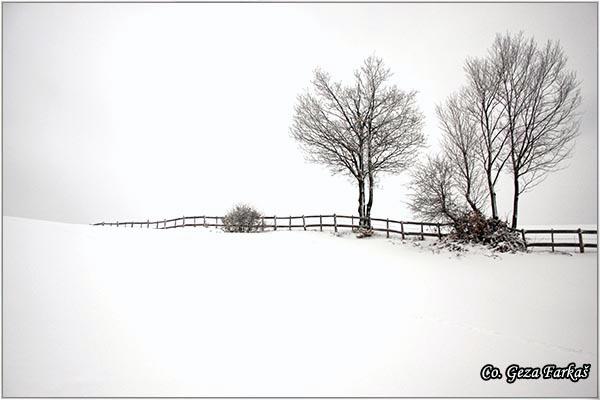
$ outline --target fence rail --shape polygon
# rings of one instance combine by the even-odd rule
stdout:
[[[561,229],[532,229],[530,230],[526,229],[520,230],[528,248],[531,247],[550,247],[553,252],[559,247],[577,247],[582,254],[585,250],[585,248],[597,248],[597,230],[583,230],[580,228],[571,230]],[[528,235],[549,235],[550,242],[540,241],[537,237],[528,243],[525,236]],[[566,242],[564,235],[571,235],[571,240],[574,235],[577,235],[577,242]],[[595,243],[587,242],[584,241],[584,235],[588,236],[595,236]],[[559,237],[559,241],[554,240],[557,234]]]
[[[340,229],[359,229],[360,217],[352,215],[340,215],[335,214],[284,216],[262,216],[261,230],[301,229],[305,230],[309,228],[333,228],[336,232]],[[374,231],[385,232],[388,238],[391,234],[399,234],[403,239],[407,236],[434,237],[440,238],[448,234],[448,224],[427,222],[403,221],[379,218],[371,218]],[[92,224],[96,226],[137,227],[142,228],[169,229],[187,227],[224,227],[221,216],[185,216],[183,217],[159,220],[103,222]]]
[[[583,253],[585,248],[597,248],[597,230],[577,229],[573,230],[557,229],[522,229],[515,231],[520,232],[527,247],[550,247],[553,252],[555,248],[566,247],[578,248]],[[321,231],[325,228],[333,228],[336,233],[340,228],[351,229],[359,229],[360,217],[352,215],[338,215],[334,213],[329,215],[273,216],[261,216],[261,230],[283,230],[317,228]],[[449,224],[430,222],[403,221],[379,218],[371,218],[373,231],[384,232],[388,238],[393,234],[399,235],[404,239],[408,236],[417,236],[423,239],[427,237],[436,237],[440,239],[449,233]],[[217,216],[186,216],[177,218],[149,221],[100,222],[91,225],[98,226],[135,227],[143,228],[166,229],[189,227],[223,227],[223,217]],[[555,241],[555,235],[577,235],[577,242]],[[550,235],[550,241],[541,241],[536,237],[528,242],[527,235]],[[584,242],[584,237],[595,236],[595,242]],[[416,226],[418,229],[409,229]]]

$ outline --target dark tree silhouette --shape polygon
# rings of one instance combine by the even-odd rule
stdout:
[[[476,133],[478,142],[477,149],[478,156],[484,171],[490,205],[491,214],[494,219],[498,218],[497,194],[495,188],[502,171],[508,159],[506,127],[504,115],[505,108],[498,96],[502,79],[488,59],[467,59],[465,66],[468,81],[465,89],[461,94],[461,100],[464,105],[464,110],[477,127]]]
[[[563,161],[570,156],[579,127],[579,118],[576,111],[582,100],[576,74],[566,68],[567,58],[558,42],[548,41],[541,49],[533,38],[526,39],[521,32],[516,35],[506,34],[497,36],[490,51],[489,60],[501,82],[497,97],[504,110],[510,170],[512,174],[514,191],[513,202],[512,227],[517,228],[519,199],[522,194],[541,182],[549,172],[559,169]]]
[[[406,92],[389,83],[392,74],[380,58],[368,57],[360,68],[355,71],[353,84],[346,86],[339,82],[333,81],[327,73],[316,70],[311,89],[298,96],[291,133],[304,150],[308,160],[326,165],[334,173],[348,174],[356,180],[358,192],[358,210],[361,227],[371,227],[370,215],[376,178],[381,173],[399,173],[412,164],[425,141],[422,131],[423,117],[416,104],[416,91]]]
[[[478,126],[466,110],[468,106],[466,90],[462,91],[449,97],[443,104],[436,107],[436,112],[440,121],[443,134],[442,139],[442,150],[446,160],[451,164],[454,172],[454,181],[456,187],[464,198],[465,202],[472,211],[480,212],[487,195],[483,170],[479,163],[479,157],[480,138],[478,134]]]

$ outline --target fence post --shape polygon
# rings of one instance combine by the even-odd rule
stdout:
[[[405,239],[404,224],[403,222],[400,222],[401,226],[401,235],[403,240]]]
[[[523,228],[521,231],[522,237],[522,239],[525,245],[525,246],[527,250],[527,244],[525,236],[525,231]]]
[[[159,223],[157,220],[156,225],[156,229],[160,228],[159,227]]]
[[[337,217],[335,213],[334,214],[333,216],[334,220],[334,230],[335,232],[339,231],[337,229]]]
[[[351,221],[352,229],[354,229],[354,216],[352,215],[351,217]]]
[[[423,229],[423,223],[420,224],[421,230],[421,240],[424,240]]]
[[[119,227],[119,221],[117,221],[116,226]]]
[[[185,226],[186,219],[184,215],[182,218],[182,226]]]
[[[388,239],[390,234],[389,229],[389,218],[386,218],[386,236]]]
[[[289,230],[291,230],[291,215],[289,218]]]
[[[554,235],[553,228],[551,228],[551,244],[552,252],[556,251],[555,250],[554,243]]]
[[[302,218],[303,224],[303,228],[305,232],[306,230],[306,226],[305,217],[303,214]]]
[[[440,225],[438,222],[437,224],[436,227],[437,225],[438,238],[440,239],[442,238],[441,233]]]
[[[147,228],[149,228],[149,219],[147,219]]]
[[[206,216],[203,216],[203,225],[206,229]]]
[[[215,227],[218,227],[218,217],[215,217]]]
[[[319,219],[320,231],[324,230],[323,229],[322,219],[322,215],[319,215]]]
[[[579,243],[580,253],[584,253],[584,247],[583,238],[581,230],[581,228],[578,228],[578,233]]]
[[[132,229],[134,225],[132,221],[131,226]]]
[[[264,233],[265,224],[264,223],[264,218],[265,217],[261,216],[261,229]]]
[[[274,221],[274,229],[276,232],[277,228],[277,219],[276,215],[273,217]]]
[[[166,218],[163,223],[163,229],[166,229]]]
[[[193,224],[195,228],[196,225],[196,217],[193,218]]]

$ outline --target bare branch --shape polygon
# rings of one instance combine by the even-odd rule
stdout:
[[[379,173],[400,173],[413,163],[418,152],[424,145],[425,139],[422,132],[423,116],[416,105],[416,92],[404,92],[388,82],[392,74],[380,58],[370,56],[354,74],[354,84],[347,86],[332,81],[327,73],[316,69],[311,90],[298,97],[293,122],[290,130],[292,137],[298,141],[305,152],[308,160],[326,165],[334,173],[346,173],[356,178],[359,189],[359,215],[369,223],[375,181]],[[364,192],[366,183],[369,192],[368,201]]]
[[[574,142],[579,130],[579,116],[576,111],[581,102],[581,94],[575,73],[566,69],[567,58],[558,42],[548,41],[543,48],[539,48],[533,38],[527,39],[521,33],[517,35],[498,35],[490,52],[489,59],[502,83],[497,95],[505,110],[507,143],[509,147],[509,164],[513,179],[514,193],[512,227],[517,227],[519,195],[531,189],[541,182],[549,173],[560,168],[562,162],[571,155]]]

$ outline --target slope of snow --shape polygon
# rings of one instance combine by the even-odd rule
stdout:
[[[200,228],[161,230],[82,226],[4,217],[3,303],[4,321],[4,396],[510,396],[597,396],[597,253],[493,255],[475,248],[461,256],[432,250],[428,243],[378,237],[358,240],[347,234],[338,236],[328,232],[277,231],[254,234],[231,234]],[[482,381],[478,373],[489,362],[503,370],[511,363],[538,367],[550,363],[566,366],[570,362],[593,364],[591,378],[574,383],[568,380]]]

